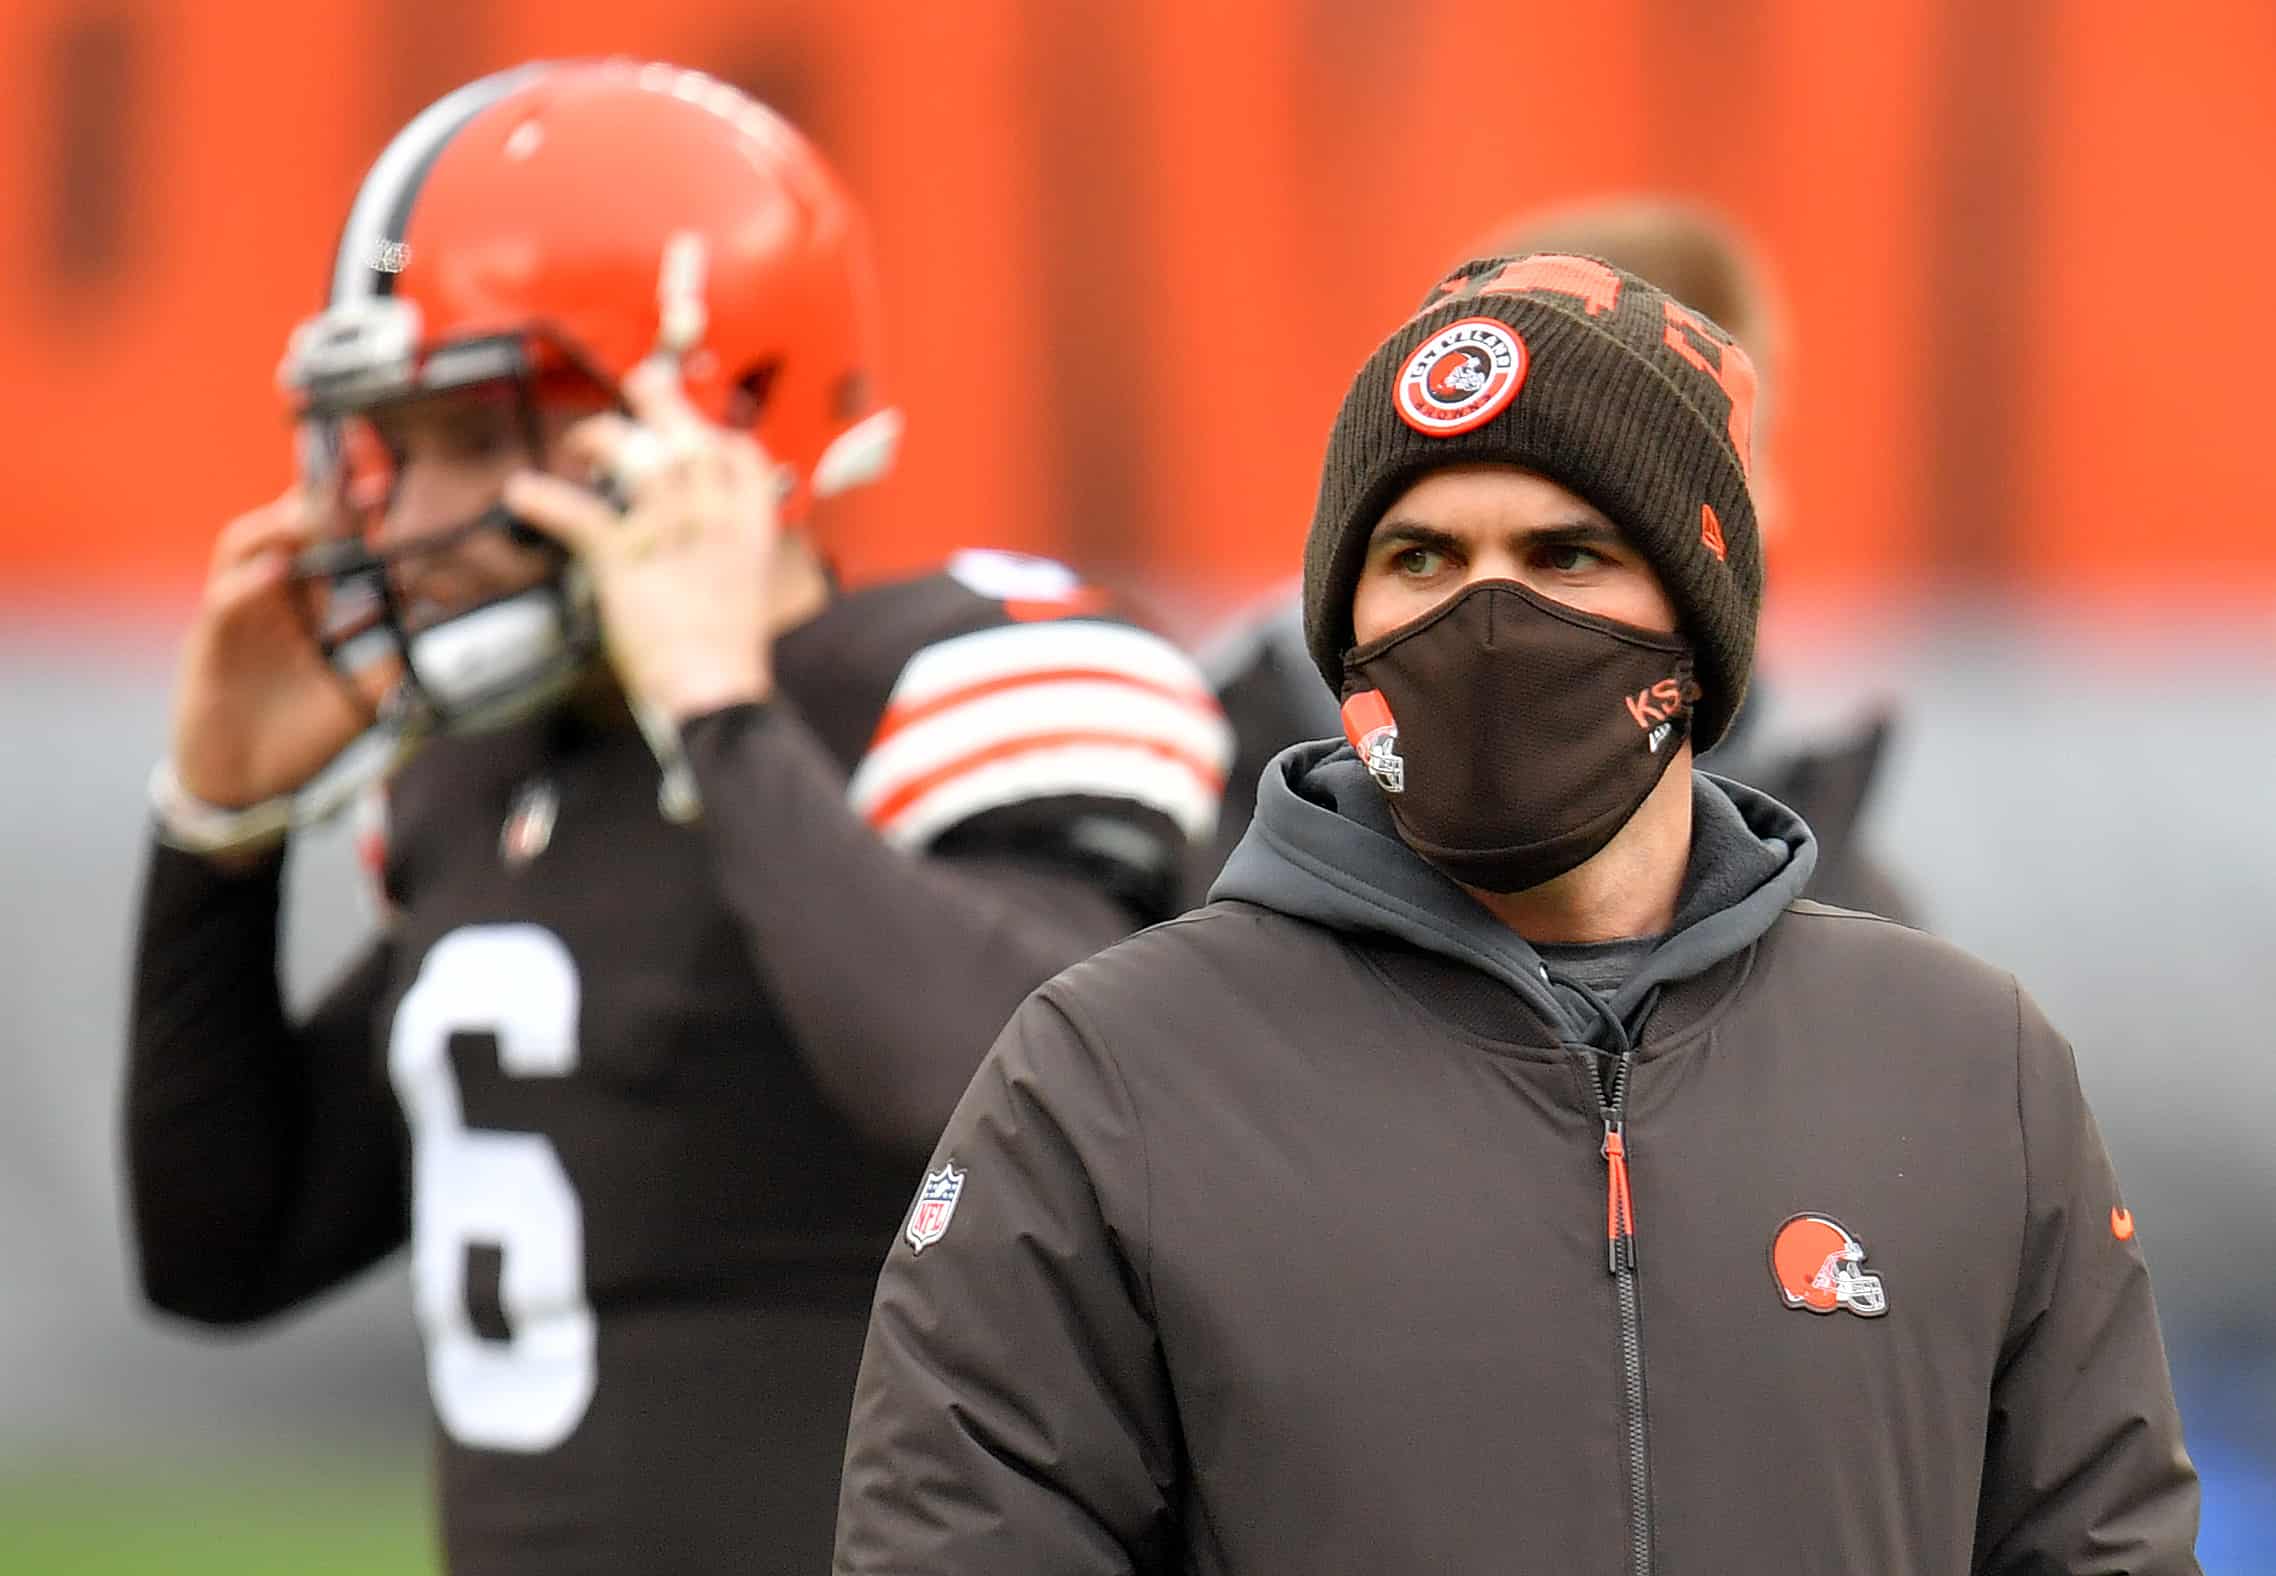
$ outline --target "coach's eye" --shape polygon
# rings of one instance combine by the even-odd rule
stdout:
[[[1603,556],[1590,549],[1572,544],[1558,544],[1542,549],[1541,560],[1547,567],[1559,573],[1572,574],[1603,566],[1607,561]]]

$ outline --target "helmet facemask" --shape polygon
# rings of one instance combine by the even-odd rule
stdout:
[[[539,328],[422,346],[416,305],[381,297],[327,310],[295,331],[281,375],[296,403],[302,472],[321,493],[337,528],[301,555],[294,568],[297,598],[310,634],[346,690],[364,707],[376,672],[398,673],[379,712],[405,732],[475,731],[507,725],[548,706],[564,694],[601,648],[597,614],[584,575],[558,546],[495,502],[469,519],[399,542],[380,544],[375,531],[391,501],[397,470],[374,418],[413,399],[490,388],[513,403],[515,425],[533,461],[546,450],[539,391],[567,385],[595,391],[597,406],[614,401],[614,386],[563,338]],[[538,583],[464,606],[439,607],[410,593],[408,582],[424,561],[486,531],[503,532],[516,546],[545,553],[549,567]]]

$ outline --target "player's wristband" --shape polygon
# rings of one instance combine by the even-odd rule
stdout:
[[[199,855],[246,853],[270,849],[284,842],[293,818],[293,801],[288,797],[278,797],[238,810],[211,805],[190,794],[182,785],[171,760],[163,760],[151,771],[149,793],[162,841],[175,849]]]

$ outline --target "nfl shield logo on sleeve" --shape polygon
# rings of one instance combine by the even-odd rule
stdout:
[[[905,1232],[914,1252],[921,1253],[923,1249],[941,1238],[949,1225],[957,1206],[966,1174],[947,1161],[940,1170],[927,1173]]]

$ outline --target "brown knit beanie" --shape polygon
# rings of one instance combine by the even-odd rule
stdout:
[[[1590,257],[1534,254],[1467,262],[1439,284],[1421,309],[1377,348],[1357,375],[1332,428],[1305,554],[1304,611],[1308,648],[1331,689],[1342,692],[1344,654],[1353,644],[1351,609],[1369,535],[1389,505],[1423,473],[1453,465],[1499,461],[1537,472],[1587,500],[1620,527],[1656,570],[1696,651],[1702,694],[1691,735],[1702,752],[1720,738],[1743,699],[1751,667],[1764,576],[1746,467],[1755,373],[1727,333],[1641,279]]]

